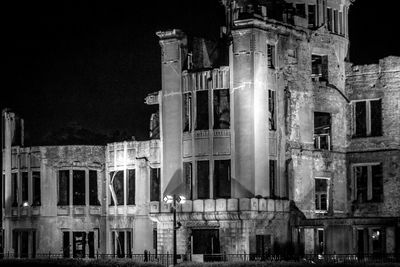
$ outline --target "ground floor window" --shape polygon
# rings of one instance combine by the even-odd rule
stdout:
[[[359,254],[381,254],[386,252],[385,243],[386,243],[385,232],[385,228],[375,227],[371,227],[373,228],[358,228],[357,231],[357,250]]]
[[[62,243],[63,245],[62,249],[63,253],[63,257],[68,258],[72,256],[74,258],[95,258],[95,254],[96,244],[100,243],[95,241],[98,240],[98,231],[63,231],[63,239]]]
[[[128,257],[132,257],[132,231],[130,230],[113,230],[111,233],[111,244],[112,254],[116,257],[121,258]]]
[[[324,238],[324,229],[322,228],[318,228],[316,232],[317,233],[316,238],[316,249],[318,254],[324,254],[324,249],[325,245]]]
[[[36,232],[35,230],[27,229],[17,229],[19,230],[14,230],[12,234],[12,244],[14,251],[14,257],[19,258],[35,258],[36,254]]]

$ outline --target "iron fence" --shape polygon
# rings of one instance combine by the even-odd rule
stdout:
[[[200,260],[206,262],[224,262],[247,261],[263,261],[267,262],[280,261],[298,261],[313,263],[317,264],[320,263],[346,264],[357,263],[400,263],[400,254],[316,254],[311,254],[297,255],[289,254],[285,255],[279,254],[234,254],[223,253],[219,254],[203,254]],[[137,262],[148,262],[159,263],[165,266],[170,266],[173,261],[173,254],[169,253],[165,254],[153,254],[148,252],[141,254],[106,254],[102,253],[80,254],[79,257],[67,256],[62,253],[54,253],[50,252],[46,253],[37,253],[29,255],[25,254],[18,255],[10,252],[0,254],[0,259],[23,258],[50,259],[73,258],[79,258],[84,260],[105,259],[125,259]],[[194,260],[191,254],[177,254],[178,262],[183,261],[190,261]],[[196,259],[199,260],[198,256]]]

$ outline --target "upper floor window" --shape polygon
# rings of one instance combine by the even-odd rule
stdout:
[[[338,33],[338,11],[335,9],[333,12],[333,29],[334,33]]]
[[[314,147],[317,149],[331,150],[331,117],[330,113],[320,112],[314,112],[314,137],[313,135],[314,143]]]
[[[327,211],[328,209],[328,182],[329,180],[325,178],[316,178],[315,181],[315,209],[318,211]]]
[[[276,130],[276,92],[272,90],[268,90],[268,108],[269,112],[268,116],[269,122],[269,130]]]
[[[129,169],[127,170],[119,170],[115,172],[110,172],[110,182],[111,188],[110,186],[111,196],[111,205],[135,205],[135,169]]]
[[[270,198],[274,198],[277,197],[276,186],[277,188],[277,160],[269,160],[269,180],[270,194]]]
[[[161,178],[160,168],[150,168],[150,201],[160,201],[160,176]]]
[[[201,91],[197,91],[196,94],[196,130],[204,130],[209,129],[209,109],[208,94],[208,90],[203,90]]]
[[[200,199],[206,199],[210,198],[210,194],[209,167],[209,161],[205,160],[201,161],[197,161],[197,198]]]
[[[360,203],[369,202],[383,202],[383,182],[382,165],[378,163],[372,163],[370,164],[357,164],[353,166],[353,171],[354,177],[353,179],[355,191],[355,200]]]
[[[312,28],[316,27],[316,6],[314,5],[308,5],[308,25],[311,29]]]
[[[41,183],[40,172],[38,171],[33,171],[32,174],[32,195],[33,193],[32,200],[32,206],[40,206],[41,204]]]
[[[183,174],[185,186],[185,197],[188,199],[192,199],[193,195],[192,194],[192,176],[193,178],[192,169],[192,163],[190,162],[183,162]]]
[[[354,137],[359,137],[382,136],[382,108],[381,99],[377,99],[373,100],[356,101],[353,106],[354,106],[354,120],[355,124],[354,131]]]
[[[214,100],[213,98],[214,118],[214,129],[229,129],[230,127],[230,100],[229,89],[221,89],[217,90],[213,90]]]
[[[214,163],[214,198],[230,198],[231,194],[231,181],[230,160],[215,160]]]
[[[192,116],[191,118],[192,110],[192,93],[190,92],[183,94],[183,112],[184,116],[183,123],[183,131],[191,131],[192,129]]]
[[[329,31],[332,31],[332,24],[333,16],[333,12],[331,8],[327,8],[327,27]]]
[[[17,207],[18,205],[18,173],[13,173],[11,174],[11,178],[12,196],[12,205],[13,207]]]
[[[328,57],[325,55],[312,55],[311,59],[312,63],[312,78],[325,81],[328,81]]]
[[[275,45],[267,44],[267,52],[268,68],[274,69],[276,65],[276,56]]]
[[[86,170],[58,170],[58,206],[71,205],[99,205],[98,196],[97,175],[97,171],[93,170],[88,171]],[[89,187],[86,186],[88,183]]]
[[[306,13],[305,4],[300,3],[295,5],[296,9],[296,15],[298,15],[300,17],[306,18]]]
[[[18,173],[12,173],[11,180],[11,186],[12,206],[17,207],[18,205],[23,206],[28,205],[37,206],[41,205],[40,177],[40,171],[36,171],[28,172],[25,171],[20,173],[20,181],[18,181]],[[31,180],[33,186],[29,186]]]

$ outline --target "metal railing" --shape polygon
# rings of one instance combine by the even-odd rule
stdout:
[[[0,253],[0,259],[16,259],[14,258],[22,259],[26,258],[43,259],[68,259],[72,258],[85,260],[108,259],[122,259],[131,260],[137,262],[148,262],[159,263],[165,266],[169,266],[173,260],[173,256],[171,253],[163,254],[153,254],[149,253],[139,254],[107,254],[103,253],[71,255],[69,257],[62,253],[51,253],[53,252],[45,253],[37,253],[29,255],[27,254],[17,254],[10,252]],[[185,255],[178,255],[178,258],[182,259],[186,259]]]
[[[224,253],[220,254],[203,254],[203,261],[225,261],[229,262],[238,261],[303,261],[313,263],[351,263],[364,262],[385,263],[389,263],[400,262],[400,253],[384,254],[306,254],[302,255],[288,254],[266,254],[262,255],[258,254],[229,254]]]
[[[222,253],[218,254],[202,254],[202,261],[207,262],[223,262],[258,261],[267,261],[271,262],[276,261],[298,261],[313,263],[351,264],[352,263],[362,263],[366,262],[371,263],[400,263],[400,253],[386,254],[306,254],[302,255],[288,254],[287,255],[281,254],[233,254]],[[45,259],[60,259],[77,258],[85,260],[106,259],[122,259],[131,260],[137,262],[149,262],[158,263],[167,266],[171,265],[173,261],[173,256],[171,253],[163,254],[153,254],[149,253],[139,254],[108,254],[100,253],[80,255],[75,258],[73,254],[68,257],[61,253],[38,253],[29,255],[25,254],[18,255],[10,252],[7,252],[0,254],[0,259],[26,258]],[[183,261],[192,261],[192,255],[188,254],[178,254],[178,262]]]

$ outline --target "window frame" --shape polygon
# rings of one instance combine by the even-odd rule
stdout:
[[[107,205],[110,206],[135,206],[136,204],[136,198],[137,196],[136,191],[137,187],[136,183],[137,179],[136,174],[136,166],[131,167],[121,168],[116,168],[109,171],[106,175],[107,175],[108,183],[108,188],[107,190],[109,194],[108,196]],[[111,173],[115,173],[116,172],[122,172],[123,186],[123,203],[119,203],[115,204],[113,201],[113,197],[109,187],[111,185],[114,191],[114,186],[111,182],[111,177],[112,179]],[[129,192],[129,170],[133,170],[135,174],[134,177],[135,177],[134,182],[135,180],[134,193],[133,191],[134,197],[134,204],[128,204]]]
[[[382,98],[371,98],[367,99],[351,100],[352,110],[352,138],[364,138],[375,137],[379,137],[383,136],[383,129],[382,125],[383,119],[383,110],[382,106],[383,100]],[[371,135],[372,125],[371,106],[371,102],[373,101],[380,101],[381,106],[380,108],[381,116],[380,135]],[[357,129],[357,124],[356,103],[358,103],[359,102],[365,102],[366,110],[365,120],[366,124],[366,130],[365,135],[360,135],[359,137],[356,133]]]
[[[277,47],[276,43],[271,43],[267,42],[267,65],[268,69],[276,69],[277,67]]]
[[[332,124],[333,126],[332,120],[333,118],[332,113],[328,112],[324,112],[315,110],[313,112],[313,137],[314,149],[319,150],[328,150],[328,151],[332,150]],[[315,131],[316,130],[315,123],[316,113],[320,113],[329,114],[329,123],[330,121],[329,128],[329,133],[324,133],[316,134]],[[321,138],[322,136],[326,136],[327,138],[327,148],[321,148]]]
[[[116,258],[129,258],[132,256],[133,244],[133,232],[134,234],[133,229],[129,228],[114,228],[109,230],[109,232],[111,244],[110,243],[111,249],[111,254]],[[123,255],[122,257],[118,257],[118,250],[116,246],[118,237],[117,238],[116,232],[123,232],[124,234],[124,250],[122,254]],[[130,237],[130,243],[128,247],[128,244],[128,233]],[[130,248],[130,251],[127,249]]]
[[[314,178],[314,205],[315,213],[327,213],[329,209],[329,200],[330,182],[331,178],[329,177],[324,177],[318,176]],[[317,178],[318,179],[323,180],[327,180],[326,195],[326,210],[320,209],[318,209],[316,205],[315,198],[317,195],[316,186],[315,186]],[[320,199],[321,193],[319,192],[318,191],[319,201],[321,203],[321,197]],[[321,204],[320,205],[321,208]]]
[[[383,163],[381,162],[368,162],[364,163],[353,163],[349,166],[351,166],[351,172],[352,180],[351,178],[352,186],[352,200],[354,201],[358,201],[357,192],[358,194],[357,185],[357,180],[355,168],[358,167],[367,167],[367,200],[364,202],[365,201],[357,202],[362,204],[367,203],[380,203],[384,202],[384,197],[383,170]],[[378,165],[382,165],[382,192],[381,201],[375,201],[373,195],[373,183],[372,170],[372,166],[380,166]]]
[[[101,204],[100,200],[98,205],[91,205],[90,202],[90,176],[89,171],[93,171],[97,172],[97,181],[99,178],[99,171],[98,169],[88,168],[82,168],[78,167],[76,168],[61,168],[57,169],[56,177],[57,179],[57,205],[58,207],[73,206],[97,206],[101,205]],[[85,204],[81,205],[74,205],[73,186],[73,172],[76,171],[84,171],[85,175],[85,182],[84,180],[85,186]],[[63,205],[59,204],[60,200],[60,171],[67,171],[69,172],[68,181],[68,204]],[[97,198],[102,195],[101,194],[101,187],[97,186]]]

